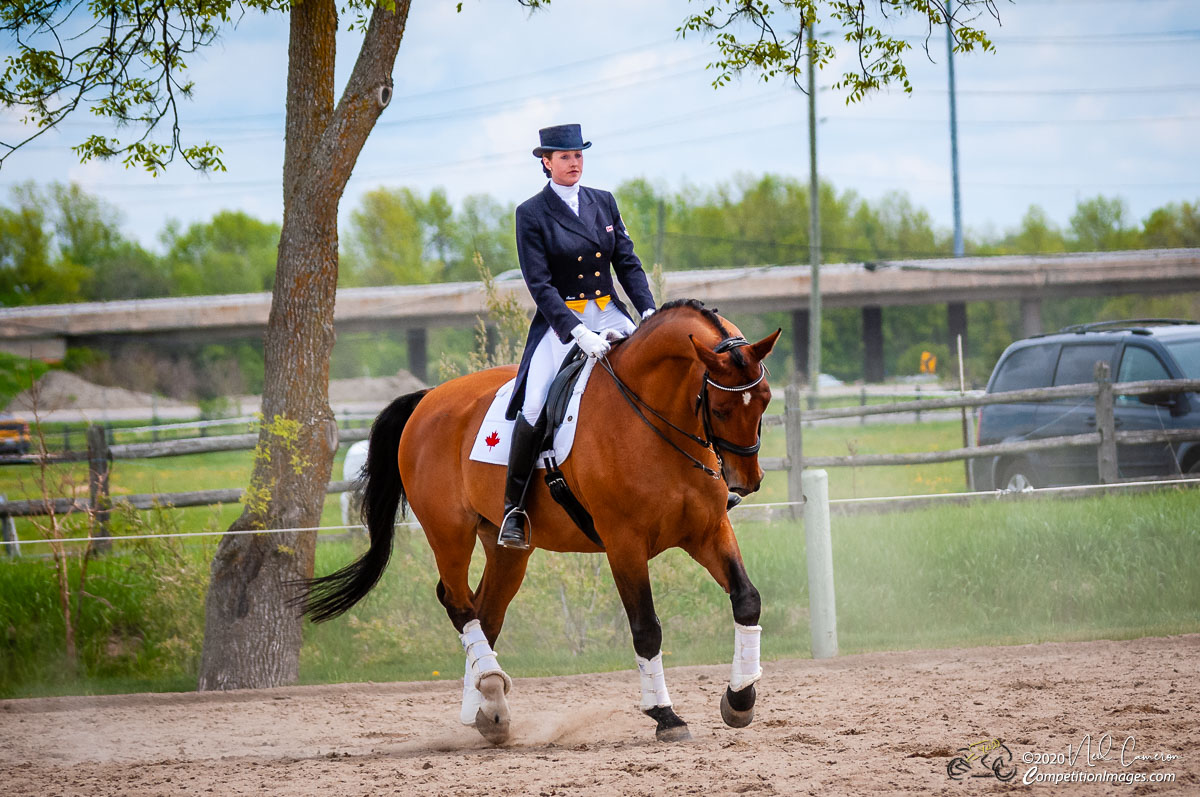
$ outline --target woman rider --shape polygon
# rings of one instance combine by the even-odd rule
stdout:
[[[615,294],[612,270],[642,319],[654,313],[655,303],[644,272],[611,192],[580,186],[584,150],[592,145],[582,140],[581,125],[569,124],[540,129],[540,146],[533,150],[550,182],[516,209],[516,242],[522,273],[537,307],[531,326],[506,417],[516,420],[510,448],[503,520],[498,540],[499,546],[523,549],[529,548],[525,507],[526,491],[539,451],[539,436],[534,431],[551,383],[570,347],[576,343],[589,357],[602,357],[609,349],[608,339],[627,335],[636,328],[630,313]]]

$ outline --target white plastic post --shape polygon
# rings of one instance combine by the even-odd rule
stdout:
[[[813,658],[833,658],[838,653],[834,586],[827,473],[823,470],[804,469],[802,476],[802,487],[805,498],[804,516],[810,609],[811,644]]]

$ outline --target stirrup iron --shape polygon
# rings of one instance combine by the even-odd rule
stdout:
[[[501,547],[519,550],[527,550],[531,547],[530,542],[532,527],[528,514],[524,508],[518,506],[510,509],[503,519],[497,541],[497,545]],[[513,535],[506,538],[506,530],[508,530],[510,518],[517,520],[514,515],[519,516],[519,521],[520,538]]]

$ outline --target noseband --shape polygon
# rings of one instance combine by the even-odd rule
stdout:
[[[670,446],[691,461],[694,467],[714,478],[720,478],[720,474],[690,454],[678,445],[646,417],[642,407],[672,429],[698,444],[714,452],[719,462],[723,467],[722,451],[742,456],[751,456],[759,451],[761,444],[761,417],[756,440],[752,446],[739,446],[717,436],[713,431],[708,393],[709,386],[728,392],[739,392],[751,389],[761,383],[769,372],[765,364],[760,361],[760,375],[752,382],[736,387],[722,385],[712,380],[710,372],[706,369],[697,401],[696,414],[703,410],[702,420],[705,437],[701,438],[679,427],[649,405],[636,393],[621,381],[606,358],[602,357],[598,360],[612,378],[619,392],[643,422]],[[719,354],[751,344],[742,337],[736,336],[721,341],[713,350]]]

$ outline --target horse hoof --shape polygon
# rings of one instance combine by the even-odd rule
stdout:
[[[504,743],[509,737],[510,720],[508,706],[504,694],[504,680],[498,676],[484,676],[480,683],[479,689],[482,694],[482,702],[475,716],[475,727],[486,740],[492,744],[497,745]]]
[[[734,692],[727,687],[720,704],[721,716],[727,726],[735,728],[747,727],[752,722],[754,715],[754,705],[756,697],[754,686],[752,685],[738,692]]]
[[[686,724],[673,710],[671,706],[667,705],[644,710],[645,714],[656,721],[656,737],[659,742],[677,742],[691,740],[691,735]]]
[[[686,724],[663,728],[656,729],[656,739],[661,742],[679,742],[691,740],[692,737]]]
[[[509,738],[509,720],[506,716],[502,718],[497,714],[485,714],[482,708],[476,714],[474,726],[487,741],[494,745],[503,744]]]

